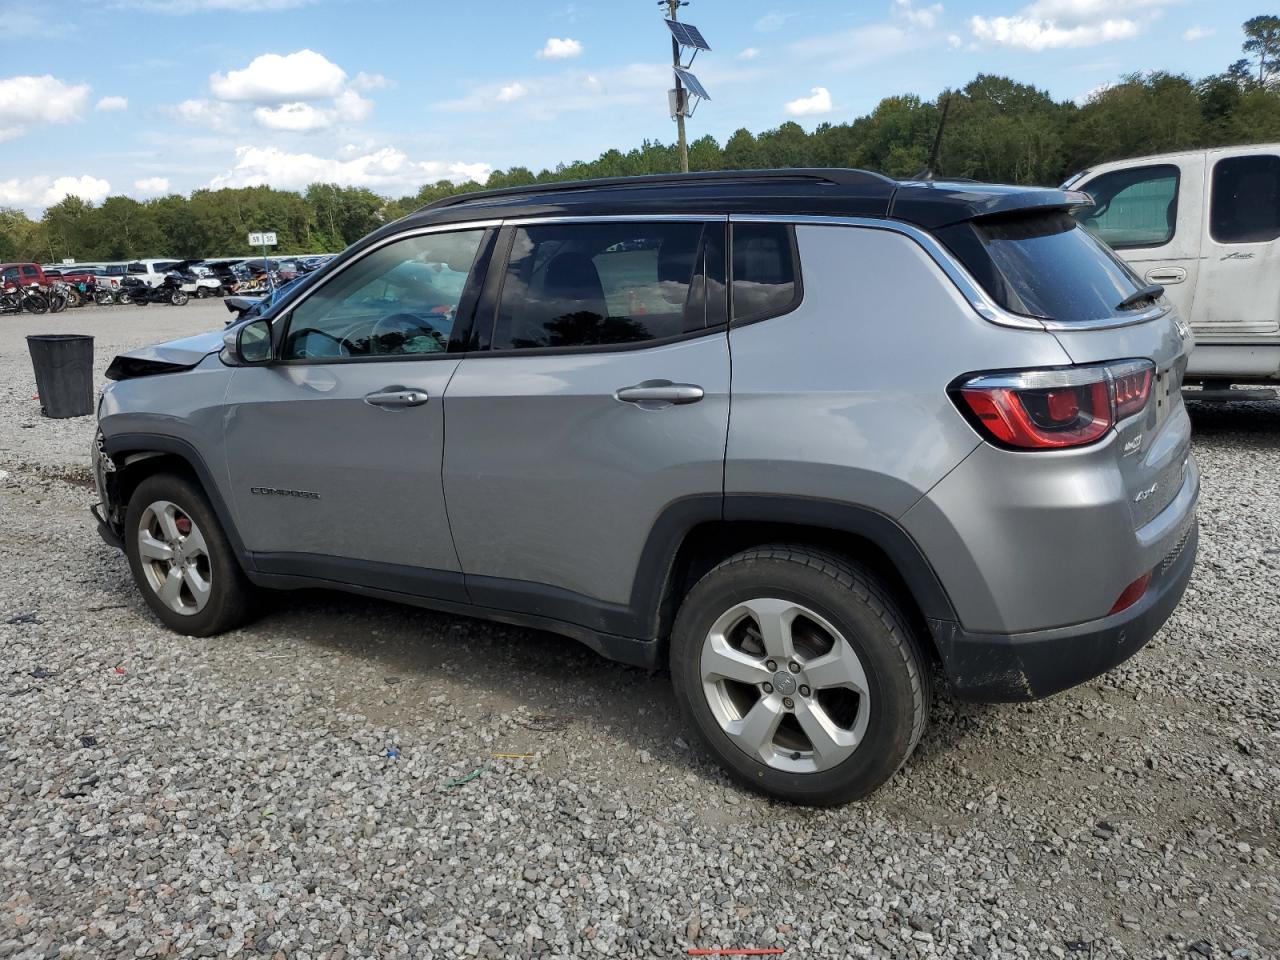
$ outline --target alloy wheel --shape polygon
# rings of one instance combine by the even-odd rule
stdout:
[[[204,536],[189,514],[170,501],[161,500],[151,503],[143,512],[139,520],[137,543],[139,558],[146,583],[168,608],[182,615],[195,615],[205,608],[211,596],[211,560]]]
[[[832,768],[847,759],[860,745],[869,722],[870,696],[866,673],[856,651],[839,630],[813,610],[792,601],[762,597],[737,604],[720,616],[705,636],[700,662],[701,687],[714,717],[724,733],[745,753],[773,768],[791,773],[814,773]]]

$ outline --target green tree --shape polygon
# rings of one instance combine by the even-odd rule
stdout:
[[[1260,85],[1267,86],[1275,80],[1280,67],[1280,16],[1270,15],[1254,16],[1243,24],[1243,30],[1247,38],[1241,48],[1249,57],[1257,60],[1258,68],[1257,81]]]

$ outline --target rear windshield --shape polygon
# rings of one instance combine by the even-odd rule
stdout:
[[[1123,314],[1119,305],[1145,286],[1119,258],[1063,210],[1019,216],[982,218],[944,228],[938,234],[998,305],[1014,313],[1068,323],[1092,321]],[[1144,309],[1150,306],[1150,299],[1139,301],[1126,309]]]

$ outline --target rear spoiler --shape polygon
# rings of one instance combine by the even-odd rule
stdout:
[[[1041,213],[1056,210],[1069,211],[1093,205],[1093,199],[1084,192],[1049,188],[936,181],[908,181],[900,184],[891,198],[888,216],[929,229],[934,229],[974,219],[1020,213]]]

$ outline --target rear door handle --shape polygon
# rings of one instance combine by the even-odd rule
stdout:
[[[1185,269],[1177,267],[1157,267],[1146,271],[1145,279],[1148,283],[1171,284],[1184,282],[1187,274]]]
[[[683,383],[674,383],[668,380],[647,380],[638,384],[618,389],[615,393],[616,399],[622,402],[633,403],[648,408],[657,408],[675,404],[687,404],[700,401],[704,396],[704,390],[698,385]]]
[[[429,399],[429,395],[426,391],[399,387],[390,387],[366,395],[363,400],[368,404],[384,408],[398,408],[418,406],[427,403]]]

